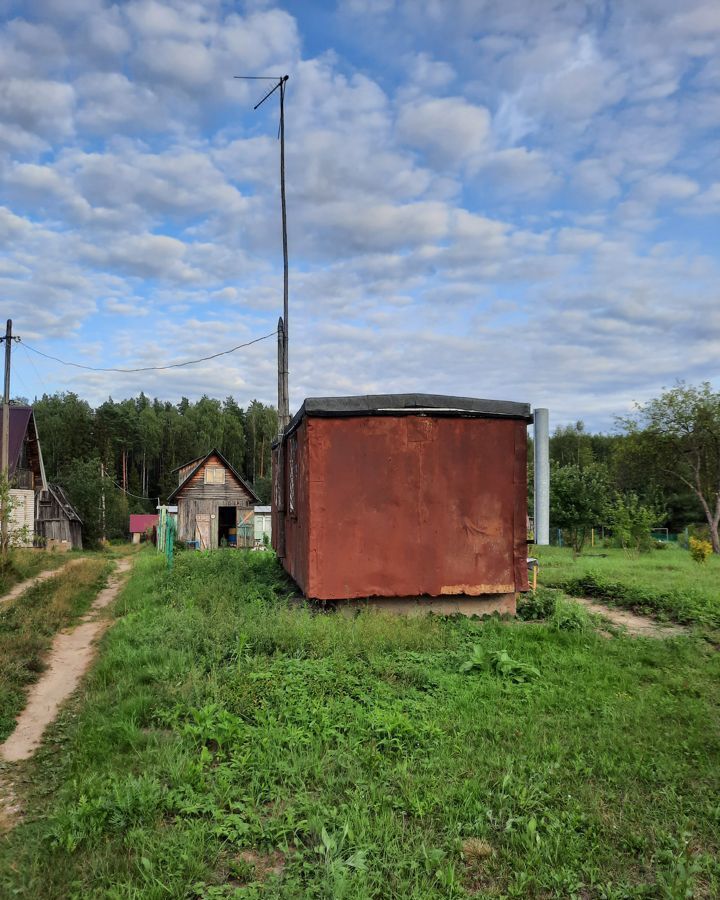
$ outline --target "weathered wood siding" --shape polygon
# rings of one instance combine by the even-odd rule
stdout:
[[[241,523],[249,513],[251,522],[255,500],[247,490],[223,464],[219,458],[213,455],[198,470],[177,496],[178,514],[178,540],[183,541],[199,540],[202,549],[218,547],[218,528],[219,506],[233,506],[237,508],[236,522]],[[205,484],[205,471],[206,467],[219,467],[225,470],[225,484]]]
[[[36,516],[36,533],[45,539],[47,544],[51,541],[66,542],[76,549],[82,549],[82,527],[80,522],[74,519],[69,519],[52,490],[39,492],[38,496]]]
[[[197,460],[193,462],[179,468],[178,473],[178,484],[182,484],[182,483],[192,470],[197,463]]]

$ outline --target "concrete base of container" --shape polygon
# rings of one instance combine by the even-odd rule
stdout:
[[[322,605],[333,608],[346,615],[352,615],[362,609],[373,609],[399,615],[416,616],[425,614],[479,616],[497,614],[514,616],[516,612],[516,592],[499,594],[488,594],[476,596],[455,595],[439,597],[378,597],[330,601],[324,601]]]

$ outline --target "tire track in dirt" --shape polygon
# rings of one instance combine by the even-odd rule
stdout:
[[[0,597],[0,605],[10,602],[23,594],[39,583],[56,576],[83,560],[80,558],[75,558],[57,568],[45,570],[32,577],[21,582],[14,586],[6,593]]]
[[[623,608],[604,605],[584,597],[573,597],[572,599],[581,604],[591,613],[600,615],[614,625],[623,628],[630,635],[657,638],[675,637],[688,634],[688,629],[679,625],[668,623],[662,623],[648,617],[639,615]]]
[[[16,728],[0,747],[0,759],[11,762],[29,759],[40,744],[45,730],[56,718],[62,703],[72,695],[94,658],[97,650],[96,642],[110,624],[109,618],[98,617],[98,613],[110,604],[118,594],[124,580],[121,576],[131,568],[131,562],[127,559],[122,559],[103,590],[99,593],[88,612],[72,630],[57,633],[47,659],[47,667],[41,677],[30,689],[26,705],[16,722]]]

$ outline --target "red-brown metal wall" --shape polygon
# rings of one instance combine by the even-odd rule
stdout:
[[[294,511],[273,512],[273,542],[277,550],[281,515],[285,517],[285,547],[284,566],[308,597],[324,600],[378,596],[390,597],[503,594],[527,589],[526,546],[526,422],[520,419],[405,416],[307,417],[285,443],[285,498],[292,479],[295,493]]]

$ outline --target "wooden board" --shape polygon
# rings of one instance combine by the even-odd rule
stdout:
[[[195,523],[195,539],[200,542],[200,549],[209,549],[211,545],[211,521],[209,513],[197,513]]]

